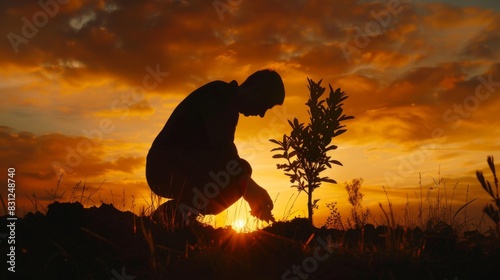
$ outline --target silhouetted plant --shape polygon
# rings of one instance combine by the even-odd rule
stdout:
[[[319,100],[326,89],[320,86],[322,79],[317,84],[308,78],[308,88],[310,92],[309,98],[306,104],[309,107],[308,112],[311,122],[306,125],[302,123],[296,118],[292,121],[288,120],[291,127],[290,135],[284,134],[282,141],[271,139],[269,140],[279,146],[270,151],[282,151],[282,154],[275,154],[272,158],[281,158],[286,160],[286,164],[277,164],[277,168],[285,170],[285,175],[289,176],[292,184],[300,191],[304,191],[308,196],[308,220],[312,226],[313,209],[317,209],[319,199],[312,200],[313,191],[320,186],[321,182],[336,183],[336,181],[328,177],[320,177],[320,173],[333,166],[331,164],[342,165],[339,161],[331,159],[331,157],[327,155],[328,151],[337,149],[336,145],[330,145],[332,138],[340,135],[346,132],[345,125],[339,124],[343,121],[354,118],[353,116],[347,116],[343,114],[342,103],[348,96],[338,88],[335,92],[329,84],[330,91],[329,96],[324,100]]]
[[[493,156],[487,156],[487,162],[493,174],[494,182],[495,186],[495,190],[493,190],[491,183],[485,179],[484,174],[480,171],[476,171],[477,178],[481,184],[483,189],[492,197],[492,201],[496,204],[496,210],[494,205],[488,203],[485,207],[483,211],[492,219],[496,226],[497,233],[500,235],[500,198],[498,188],[498,179],[496,175],[496,172],[494,164],[494,160]]]
[[[329,216],[328,216],[324,225],[324,227],[328,229],[332,229],[345,230],[344,224],[343,224],[342,220],[341,215],[337,207],[337,202],[333,202],[331,203],[327,203],[326,205],[330,212]]]
[[[355,178],[349,183],[345,182],[345,187],[348,194],[348,202],[352,205],[351,214],[352,221],[348,218],[348,223],[349,227],[358,228],[363,228],[366,223],[370,214],[369,208],[365,210],[367,211],[363,211],[362,202],[364,196],[361,192],[361,186],[363,182],[363,178]]]

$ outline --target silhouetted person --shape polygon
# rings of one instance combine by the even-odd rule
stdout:
[[[240,85],[235,81],[228,83],[221,81],[210,82],[191,93],[176,107],[164,127],[154,141],[147,156],[146,171],[147,182],[154,193],[162,197],[171,198],[164,206],[170,217],[183,218],[194,217],[200,214],[218,214],[242,197],[248,202],[251,208],[251,214],[263,220],[274,220],[271,213],[273,203],[268,193],[251,178],[252,169],[249,163],[239,157],[234,141],[234,135],[240,113],[246,116],[264,116],[267,110],[283,103],[285,94],[282,80],[279,74],[271,70],[260,70],[251,75]]]

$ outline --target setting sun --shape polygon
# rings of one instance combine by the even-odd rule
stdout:
[[[247,221],[246,221],[242,219],[236,219],[231,225],[231,226],[236,232],[240,233],[252,231],[253,230],[249,230],[251,229],[247,227]]]

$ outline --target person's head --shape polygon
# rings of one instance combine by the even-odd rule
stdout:
[[[270,109],[276,105],[282,105],[284,101],[285,95],[284,85],[279,74],[273,70],[266,69],[264,70],[259,70],[248,77],[239,87],[238,93],[240,96],[239,111],[246,116],[252,115],[254,116],[258,115],[263,117],[268,109]]]

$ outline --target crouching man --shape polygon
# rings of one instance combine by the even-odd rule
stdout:
[[[210,82],[191,93],[176,107],[165,125],[152,144],[147,156],[146,169],[147,183],[155,194],[170,199],[162,207],[170,219],[175,220],[174,224],[179,224],[179,218],[184,223],[200,214],[218,214],[242,197],[249,203],[252,215],[264,221],[274,221],[272,214],[273,203],[268,193],[252,179],[252,168],[248,162],[239,157],[234,141],[234,137],[239,115],[264,117],[266,111],[277,105],[283,104],[285,94],[283,82],[279,74],[271,70],[260,70],[251,75],[240,85],[234,80],[229,83],[221,81]]]

